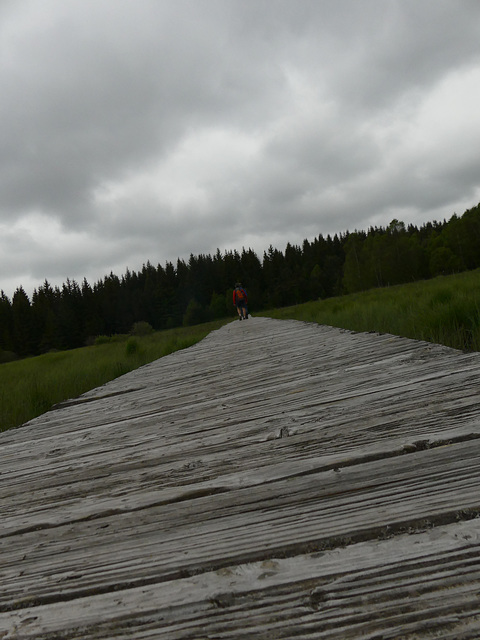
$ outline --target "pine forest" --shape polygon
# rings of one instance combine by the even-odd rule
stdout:
[[[218,249],[215,255],[191,255],[188,262],[182,259],[155,266],[148,261],[139,272],[128,271],[120,277],[112,273],[94,284],[67,280],[61,287],[52,287],[47,280],[29,297],[22,287],[17,288],[11,300],[2,291],[0,295],[0,361],[92,344],[97,336],[129,333],[135,323],[147,323],[155,330],[192,325],[233,314],[232,293],[235,282],[240,281],[247,288],[251,313],[374,288],[390,286],[473,269],[480,267],[480,204],[459,216],[454,214],[449,221],[427,223],[420,227],[393,220],[386,228],[378,227],[324,237],[320,235],[312,241],[304,240],[302,246],[287,245],[284,252],[270,246],[260,259],[251,248],[222,253]]]

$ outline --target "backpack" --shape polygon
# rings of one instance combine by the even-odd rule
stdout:
[[[239,287],[236,291],[236,303],[241,302],[246,300],[246,294],[244,290],[240,288]]]

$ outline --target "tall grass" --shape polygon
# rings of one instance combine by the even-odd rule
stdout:
[[[178,350],[191,346],[228,321],[224,320],[196,326],[153,333],[142,336],[126,336],[102,337],[96,345],[68,351],[51,353],[18,361],[0,364],[0,431],[17,426],[47,411],[54,405],[66,399],[75,397],[87,391],[156,359]]]
[[[303,304],[267,312],[261,315],[283,319],[290,318],[339,327],[356,331],[372,331],[391,334],[438,343],[458,349],[472,351],[480,351],[480,269],[470,272],[392,287],[370,290],[365,292]]]

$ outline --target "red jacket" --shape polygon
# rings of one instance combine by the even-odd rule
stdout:
[[[234,289],[233,294],[233,304],[238,307],[238,302],[243,301],[246,305],[248,300],[246,290],[242,288],[237,288],[239,289]],[[239,291],[243,293],[243,298],[242,298],[238,295]],[[240,297],[240,300],[237,299]]]

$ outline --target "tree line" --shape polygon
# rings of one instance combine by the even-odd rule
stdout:
[[[386,227],[372,227],[367,231],[356,231],[324,237],[320,235],[312,241],[304,240],[301,246],[288,244],[283,252],[270,246],[260,259],[253,250],[217,252],[213,255],[191,255],[188,261],[178,259],[175,266],[172,262],[154,266],[148,261],[139,272],[128,271],[120,277],[112,273],[92,286],[84,279],[81,284],[69,279],[60,287],[52,287],[48,281],[34,291],[31,301],[22,286],[17,288],[11,300],[1,291],[0,296],[0,354],[4,360],[83,346],[92,342],[96,336],[128,333],[136,322],[147,322],[156,330],[191,325],[234,314],[232,292],[235,281],[241,281],[249,293],[249,309],[255,311],[300,303],[373,288],[399,284],[480,267],[480,203],[460,216],[453,215],[449,221],[427,223],[420,227],[394,220]]]

